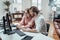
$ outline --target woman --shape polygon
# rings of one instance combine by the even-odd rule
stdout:
[[[25,13],[20,23],[17,27],[19,29],[23,28],[21,29],[26,28],[32,28],[30,29],[34,28],[35,24],[35,21],[34,21],[37,15],[35,15],[37,14],[32,11],[34,9],[38,10],[37,9],[35,6],[32,6],[31,8],[27,10],[27,13]]]

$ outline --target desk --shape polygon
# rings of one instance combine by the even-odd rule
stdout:
[[[30,40],[53,40],[53,39],[40,33],[36,33],[24,32],[26,34],[30,36],[32,36],[34,37]],[[26,36],[21,36],[23,37],[20,36],[16,33],[11,35],[3,34],[3,32],[0,32],[0,36],[2,39],[3,40],[20,40]],[[23,31],[22,30],[22,32],[23,32]]]
[[[48,21],[50,22],[48,22],[50,25],[48,36],[55,39],[56,40],[60,40],[60,39],[57,34],[55,29],[54,26],[53,22]]]

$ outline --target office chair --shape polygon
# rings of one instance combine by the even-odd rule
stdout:
[[[2,38],[0,38],[0,40],[2,40]]]

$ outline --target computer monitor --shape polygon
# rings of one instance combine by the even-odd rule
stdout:
[[[10,26],[9,14],[8,13],[6,14],[6,19],[5,19],[5,16],[3,16],[3,27],[4,27],[4,34],[7,34],[12,31],[12,27]],[[7,27],[6,27],[6,24],[7,24]],[[7,23],[6,23],[7,22]]]
[[[6,31],[5,22],[5,16],[3,16],[3,24],[4,32],[6,35]]]
[[[10,25],[10,17],[8,13],[7,12],[6,17],[7,25],[10,31],[12,31],[12,29]]]

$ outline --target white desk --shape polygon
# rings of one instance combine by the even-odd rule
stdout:
[[[20,40],[26,36],[21,36],[23,37],[20,36],[16,33],[11,35],[3,34],[3,32],[0,32],[0,36],[2,39],[3,40]],[[35,36],[30,40],[53,40],[53,39],[44,35],[40,33],[36,33],[24,32],[26,34],[30,36]]]

